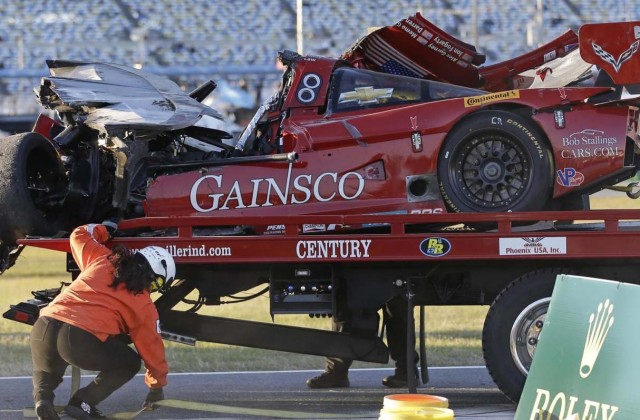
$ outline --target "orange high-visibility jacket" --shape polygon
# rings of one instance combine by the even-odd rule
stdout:
[[[148,291],[137,294],[128,291],[122,283],[114,290],[110,285],[113,280],[114,267],[107,258],[112,252],[102,244],[108,240],[108,232],[104,225],[92,224],[76,228],[72,233],[70,239],[72,254],[81,271],[80,275],[46,307],[41,310],[40,315],[51,317],[80,328],[93,334],[104,342],[108,337],[127,333],[131,338],[146,367],[145,382],[151,389],[165,386],[167,382],[168,367],[165,357],[164,345],[159,332],[159,315]]]

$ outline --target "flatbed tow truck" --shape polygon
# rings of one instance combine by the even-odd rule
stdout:
[[[379,335],[377,310],[392,297],[401,295],[409,302],[409,357],[413,357],[416,326],[419,331],[421,381],[428,382],[425,339],[424,306],[453,305],[490,305],[482,336],[483,355],[496,385],[511,399],[518,402],[536,347],[557,274],[574,274],[640,284],[640,210],[590,210],[584,211],[410,215],[297,216],[285,218],[255,218],[151,217],[121,221],[118,236],[110,241],[136,250],[152,244],[166,247],[175,257],[180,281],[157,299],[164,338],[188,344],[204,341],[323,356],[335,356],[386,364],[390,353]],[[262,285],[269,296],[271,314],[306,314],[326,317],[348,308],[352,316],[354,333],[345,333],[200,315],[195,312],[202,306],[220,304],[221,298]],[[4,317],[31,324],[37,316],[38,306],[45,305],[60,289],[34,292],[35,299],[11,307]],[[32,246],[69,253],[68,239],[29,238],[18,241],[23,246]],[[227,235],[237,226],[254,226],[275,234]],[[192,310],[178,311],[174,307],[194,291],[200,294]],[[74,275],[77,271],[70,257],[66,269]],[[421,307],[417,323],[413,317],[415,306]],[[415,392],[417,381],[411,380],[408,389]]]
[[[68,238],[28,237],[35,233],[49,236],[90,221],[118,218],[120,234],[110,241],[136,250],[152,244],[166,247],[176,258],[178,282],[156,300],[165,338],[187,343],[203,341],[384,363],[390,355],[379,333],[378,310],[390,299],[401,295],[409,301],[409,359],[415,346],[414,306],[420,307],[421,380],[428,381],[423,307],[441,305],[490,305],[482,336],[485,363],[498,387],[512,400],[519,400],[544,321],[557,274],[575,274],[640,284],[640,210],[587,211],[580,198],[632,178],[639,169],[640,22],[618,22],[586,25],[524,55],[486,67],[476,48],[445,33],[418,14],[360,39],[342,58],[303,56],[288,50],[278,55],[285,68],[279,90],[261,105],[233,147],[225,142],[232,134],[195,124],[220,115],[202,102],[216,87],[211,80],[188,94],[160,77],[122,66],[102,63],[48,60],[50,74],[36,91],[38,102],[61,117],[58,121],[42,114],[33,130],[0,141],[0,273],[11,265],[25,245],[69,252]],[[353,325],[351,334],[199,315],[198,309],[260,286],[269,297],[271,314],[307,314],[326,317],[348,310]],[[12,306],[3,316],[30,324],[61,288],[34,292],[34,299]],[[637,184],[623,187],[633,199],[640,195]],[[190,311],[175,309],[181,301],[194,302]],[[396,58],[409,68],[396,74]],[[71,278],[79,271],[67,257]],[[410,392],[417,388],[411,371]],[[564,211],[520,212],[540,209]]]

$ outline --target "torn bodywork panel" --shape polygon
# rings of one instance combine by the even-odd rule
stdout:
[[[516,88],[539,87],[531,85],[530,72],[542,75],[537,79],[543,81],[548,70],[559,66],[572,51],[579,49],[579,54],[572,54],[571,63],[563,66],[569,66],[574,77],[563,79],[565,86],[577,80],[588,71],[591,64],[606,72],[616,85],[640,84],[640,70],[638,60],[632,60],[640,44],[640,25],[636,22],[621,22],[583,25],[577,33],[571,30],[535,49],[518,57],[483,67],[484,56],[477,51],[475,46],[465,43],[446,33],[418,13],[391,26],[380,28],[365,36],[352,46],[342,57],[356,66],[393,74],[401,74],[406,76],[428,78],[489,91],[499,91]],[[523,78],[525,71],[530,74]]]
[[[61,113],[73,113],[83,120],[83,124],[97,130],[106,130],[111,136],[115,130],[143,130],[156,132],[177,130],[192,126],[204,115],[222,119],[221,115],[208,106],[204,105],[187,95],[176,84],[165,78],[120,65],[114,64],[50,60],[47,63],[52,76],[43,78],[40,86],[36,93],[38,102],[45,107]]]

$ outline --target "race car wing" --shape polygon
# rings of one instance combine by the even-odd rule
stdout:
[[[640,28],[640,21],[633,22],[623,22],[592,24],[585,24],[579,29],[580,54],[584,60],[597,66],[606,72],[617,85],[634,85],[640,83]]]

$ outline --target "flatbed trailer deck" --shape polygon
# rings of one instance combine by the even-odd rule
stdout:
[[[265,217],[247,218],[162,217],[125,220],[119,224],[119,235],[110,242],[137,249],[150,245],[164,246],[174,255],[181,281],[156,300],[166,338],[192,344],[198,340],[325,356],[335,356],[381,363],[388,361],[388,350],[378,333],[378,309],[391,298],[400,295],[408,299],[410,315],[410,343],[415,343],[413,306],[440,305],[490,305],[483,332],[483,351],[487,365],[497,385],[511,399],[518,401],[532,358],[557,274],[575,274],[640,284],[640,210],[594,210],[568,212],[494,213],[412,215],[292,216],[285,220]],[[173,309],[177,304],[196,289],[203,305],[217,304],[225,296],[262,285],[269,294],[271,314],[302,314],[330,316],[341,310],[348,310],[359,332],[350,334],[200,315]],[[69,252],[68,239],[28,238],[20,241],[21,245]],[[424,341],[424,321],[420,322],[423,382],[427,380]],[[74,273],[73,263],[67,269]]]

